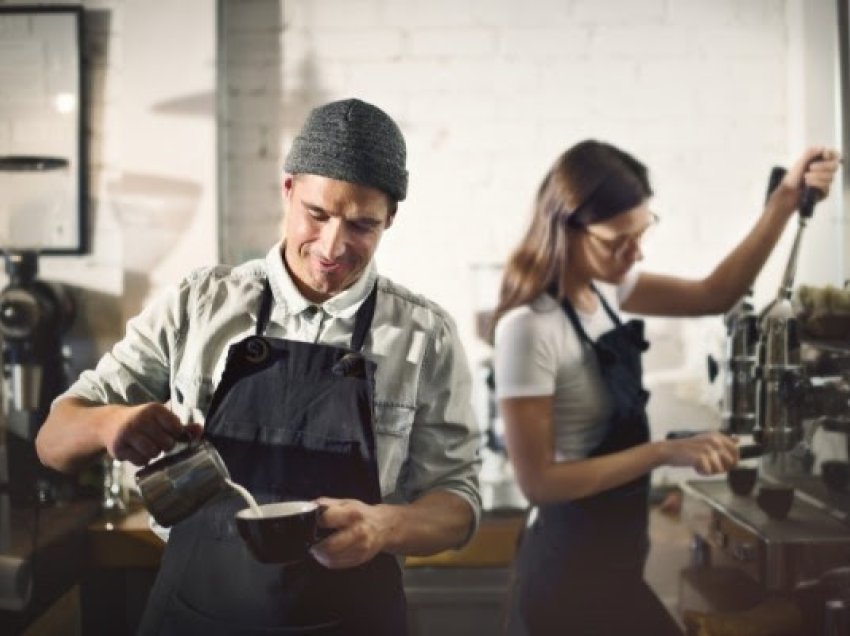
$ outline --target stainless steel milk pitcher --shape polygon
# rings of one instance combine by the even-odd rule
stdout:
[[[165,456],[138,471],[135,478],[145,506],[160,526],[169,527],[191,515],[221,491],[228,488],[229,471],[215,448],[209,441],[202,439],[192,441],[183,449]]]

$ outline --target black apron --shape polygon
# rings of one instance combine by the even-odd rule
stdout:
[[[260,504],[288,500],[309,500],[322,496],[356,499],[372,505],[381,502],[373,428],[375,364],[359,354],[370,327],[376,303],[377,285],[358,310],[350,349],[262,336],[271,313],[272,293],[266,280],[255,334],[230,347],[223,376],[213,396],[203,433],[214,444],[228,468],[233,481],[246,487]],[[394,556],[384,553],[357,567],[330,571],[311,558],[291,565],[264,564],[256,561],[237,532],[233,515],[247,505],[240,496],[224,494],[173,528],[139,633],[159,636],[201,634],[208,636],[300,634],[343,635],[406,635],[406,605],[399,566]]]
[[[655,636],[681,633],[667,611],[643,579],[643,570],[649,548],[648,527],[649,473],[620,486],[595,495],[567,502],[540,506],[533,522],[524,532],[516,559],[509,625],[510,633],[536,636],[545,634],[574,635],[651,634]],[[615,327],[594,341],[589,338],[571,304],[565,299],[562,306],[581,342],[594,352],[611,409],[603,439],[588,457],[594,457],[614,453],[648,442],[650,438],[645,408],[649,395],[642,385],[641,353],[649,347],[643,336],[643,322],[635,319],[623,324],[598,291],[593,288]]]

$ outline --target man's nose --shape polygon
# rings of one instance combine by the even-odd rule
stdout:
[[[346,233],[344,225],[339,219],[332,219],[325,224],[322,230],[321,239],[322,256],[330,260],[338,258],[345,252],[346,237]]]

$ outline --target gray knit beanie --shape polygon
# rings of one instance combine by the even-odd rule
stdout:
[[[285,162],[284,169],[291,174],[313,174],[376,188],[386,193],[396,201],[404,200],[407,192],[408,173],[406,169],[406,145],[399,127],[389,116],[377,107],[356,99],[347,99],[326,104],[312,110],[295,140]]]

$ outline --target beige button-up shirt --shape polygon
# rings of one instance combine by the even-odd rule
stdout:
[[[275,300],[265,336],[349,347],[356,311],[378,281],[377,305],[370,332],[362,350],[377,365],[375,400],[376,414],[375,429],[381,493],[388,502],[410,501],[436,488],[454,493],[470,503],[477,523],[480,513],[478,479],[481,432],[471,409],[471,379],[467,361],[452,318],[434,303],[378,275],[372,262],[354,285],[318,306],[301,297],[283,264],[280,244],[265,257],[234,267],[220,266],[198,270],[158,297],[128,323],[126,335],[99,362],[94,370],[85,371],[65,394],[99,403],[126,404],[169,401],[182,420],[202,423],[222,373],[229,345],[254,333],[264,280],[268,277]]]

